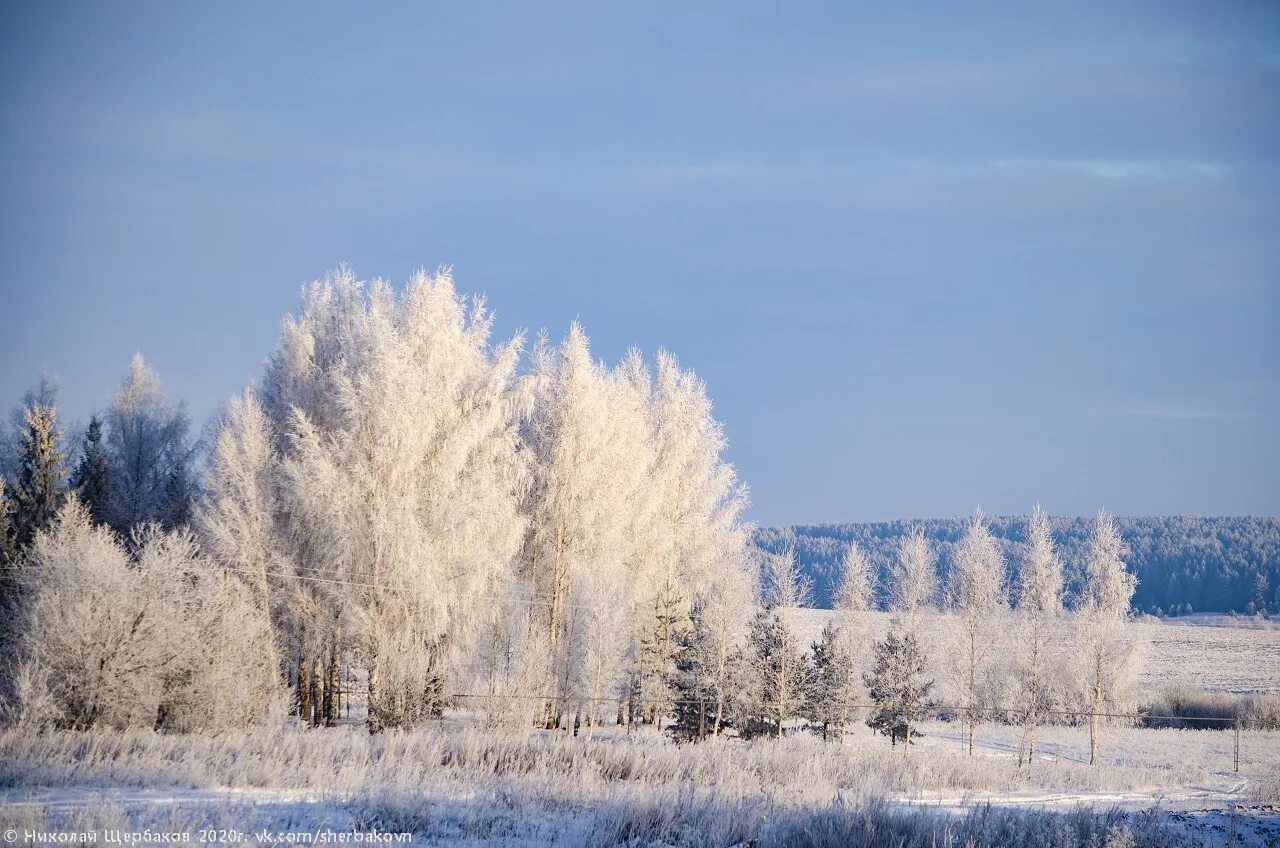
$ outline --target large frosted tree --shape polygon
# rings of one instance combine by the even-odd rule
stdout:
[[[1081,692],[1086,708],[1090,714],[1090,764],[1096,763],[1099,726],[1104,714],[1129,708],[1127,700],[1138,670],[1138,644],[1126,630],[1129,607],[1137,582],[1135,576],[1126,570],[1124,559],[1126,548],[1113,518],[1104,511],[1100,511],[1095,521],[1085,560],[1084,584],[1075,607],[1075,648]]]
[[[998,642],[1007,606],[1004,562],[998,546],[979,511],[973,516],[965,535],[957,546],[950,571],[947,595],[949,639],[955,690],[961,702],[968,727],[968,752],[973,755],[975,748],[976,727],[998,668]]]
[[[621,667],[627,641],[602,643],[592,635],[602,635],[593,606],[611,595],[628,610],[643,600],[633,596],[626,566],[636,567],[635,552],[629,537],[650,460],[644,405],[627,392],[631,387],[618,380],[592,358],[586,333],[576,321],[563,341],[553,348],[543,338],[535,348],[531,378],[532,414],[525,431],[525,444],[529,447],[532,484],[528,501],[529,532],[524,551],[523,571],[530,584],[547,651],[553,700],[543,717],[549,727],[558,723],[560,714],[579,691],[574,678],[582,678],[579,669],[589,652],[610,652],[609,665]],[[573,613],[580,603],[587,610]]]
[[[447,682],[465,686],[477,671],[471,664],[487,626],[505,609],[493,600],[515,593],[512,567],[525,523],[517,508],[525,477],[517,441],[517,401],[512,384],[521,340],[490,347],[491,316],[479,299],[468,306],[447,274],[417,274],[399,297],[385,281],[366,287],[345,270],[306,291],[300,317],[287,321],[262,392],[282,451],[282,514],[297,548],[292,553],[312,601],[295,611],[305,620],[314,610],[313,634],[345,618],[355,630],[367,670],[371,727],[397,726],[439,712]],[[301,639],[302,665],[316,666],[314,640]]]

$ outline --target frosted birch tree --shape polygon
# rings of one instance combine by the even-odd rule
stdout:
[[[1024,743],[1028,766],[1034,761],[1038,727],[1055,704],[1055,673],[1061,653],[1054,649],[1059,635],[1063,610],[1063,574],[1061,562],[1055,550],[1048,517],[1037,504],[1028,523],[1028,550],[1018,578],[1016,646],[1014,653],[1015,674],[1018,697],[1024,716]]]
[[[976,726],[981,715],[987,689],[992,683],[997,666],[997,647],[1003,618],[1007,610],[1007,595],[1005,585],[1005,565],[999,549],[981,513],[976,512],[965,535],[956,548],[950,573],[947,596],[949,639],[957,694],[961,699],[968,726],[968,753],[974,755]]]
[[[922,612],[936,607],[938,596],[938,581],[936,569],[936,556],[921,528],[915,528],[902,538],[893,571],[893,581],[890,594],[890,609],[901,616],[909,626],[914,623]]]
[[[266,630],[261,647],[263,659],[269,668],[279,670],[274,613],[281,613],[279,595],[293,591],[290,585],[280,586],[295,573],[285,554],[285,543],[277,523],[279,515],[279,464],[270,423],[253,391],[248,391],[227,403],[204,478],[204,497],[196,515],[196,524],[206,551],[216,562],[238,573],[240,579],[253,587],[255,606]]]
[[[1105,510],[1098,513],[1089,543],[1085,564],[1084,584],[1075,609],[1075,648],[1082,694],[1090,714],[1090,764],[1096,763],[1099,725],[1104,713],[1125,709],[1128,705],[1126,700],[1138,672],[1138,644],[1125,632],[1129,606],[1137,584],[1135,576],[1127,571],[1124,560],[1126,549],[1114,520]]]
[[[533,412],[524,440],[531,450],[530,521],[524,567],[543,615],[555,703],[548,704],[544,720],[548,727],[557,725],[566,700],[574,695],[574,669],[583,640],[574,638],[575,619],[569,611],[588,570],[601,587],[613,584],[625,589],[627,513],[623,507],[641,481],[646,462],[635,453],[644,446],[644,423],[639,408],[629,420],[618,398],[623,388],[592,358],[586,333],[575,321],[563,342],[554,349],[542,338],[534,350],[532,382]]]
[[[524,478],[517,442],[517,402],[512,388],[521,340],[490,348],[491,315],[478,299],[468,307],[447,274],[417,274],[400,297],[382,280],[367,287],[347,271],[306,290],[301,317],[287,321],[281,343],[269,366],[263,403],[282,437],[283,505],[305,574],[320,610],[331,610],[357,630],[367,671],[370,724],[376,728],[404,724],[439,711],[446,679],[469,680],[479,641],[502,608],[491,599],[515,592],[513,566],[525,525],[518,509]]]

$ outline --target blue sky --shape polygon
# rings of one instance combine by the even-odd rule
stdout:
[[[64,413],[75,419],[102,405],[137,349],[200,419],[255,376],[302,284],[344,261],[362,275],[404,281],[415,267],[452,264],[460,287],[488,295],[502,335],[583,320],[600,356],[615,361],[630,344],[671,349],[707,380],[761,524],[1029,510],[1038,499],[1054,514],[1280,513],[1280,6],[1259,3],[905,4],[551,4],[58,4],[8,2],[0,14],[0,304],[0,401],[9,406],[42,368],[62,378]]]

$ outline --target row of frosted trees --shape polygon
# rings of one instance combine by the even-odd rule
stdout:
[[[966,725],[968,753],[974,753],[977,724],[982,720],[1011,721],[1024,726],[1023,753],[1028,763],[1034,758],[1039,726],[1087,719],[1091,733],[1091,762],[1095,760],[1100,723],[1132,709],[1133,685],[1140,667],[1142,647],[1126,624],[1136,579],[1124,567],[1124,547],[1113,519],[1103,512],[1094,521],[1079,592],[1072,599],[1065,596],[1063,568],[1045,514],[1037,507],[1029,522],[1026,557],[1014,578],[980,512],[974,516],[958,547],[950,572],[940,580],[932,547],[919,530],[902,538],[887,594],[892,615],[887,635],[878,640],[873,628],[874,569],[856,543],[848,547],[834,594],[835,617],[807,657],[799,651],[778,612],[762,611],[753,632],[753,645],[762,643],[756,632],[773,630],[767,637],[783,657],[768,662],[757,647],[758,665],[767,671],[759,695],[779,736],[786,717],[803,714],[826,731],[846,725],[863,705],[873,707],[870,724],[909,741],[911,724],[941,707]],[[771,558],[775,596],[781,605],[795,605],[805,594],[789,550]],[[941,683],[942,701],[932,699],[934,678]]]

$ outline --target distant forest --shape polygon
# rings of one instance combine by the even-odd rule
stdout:
[[[1206,518],[1171,516],[1116,519],[1129,550],[1127,563],[1139,580],[1133,603],[1134,610],[1160,615],[1182,615],[1194,612],[1280,613],[1280,517],[1232,517]],[[856,540],[878,569],[883,587],[888,569],[896,557],[900,538],[918,525],[933,545],[941,575],[949,573],[953,548],[963,534],[969,518],[957,518],[865,523],[807,525],[759,529],[754,537],[758,548],[776,553],[790,543],[805,572],[813,579],[814,605],[829,608],[840,559],[849,543]],[[1053,538],[1066,567],[1068,591],[1076,589],[1093,518],[1052,518]],[[1016,577],[1026,551],[1027,516],[1005,516],[986,519],[1002,548],[1011,579]]]

